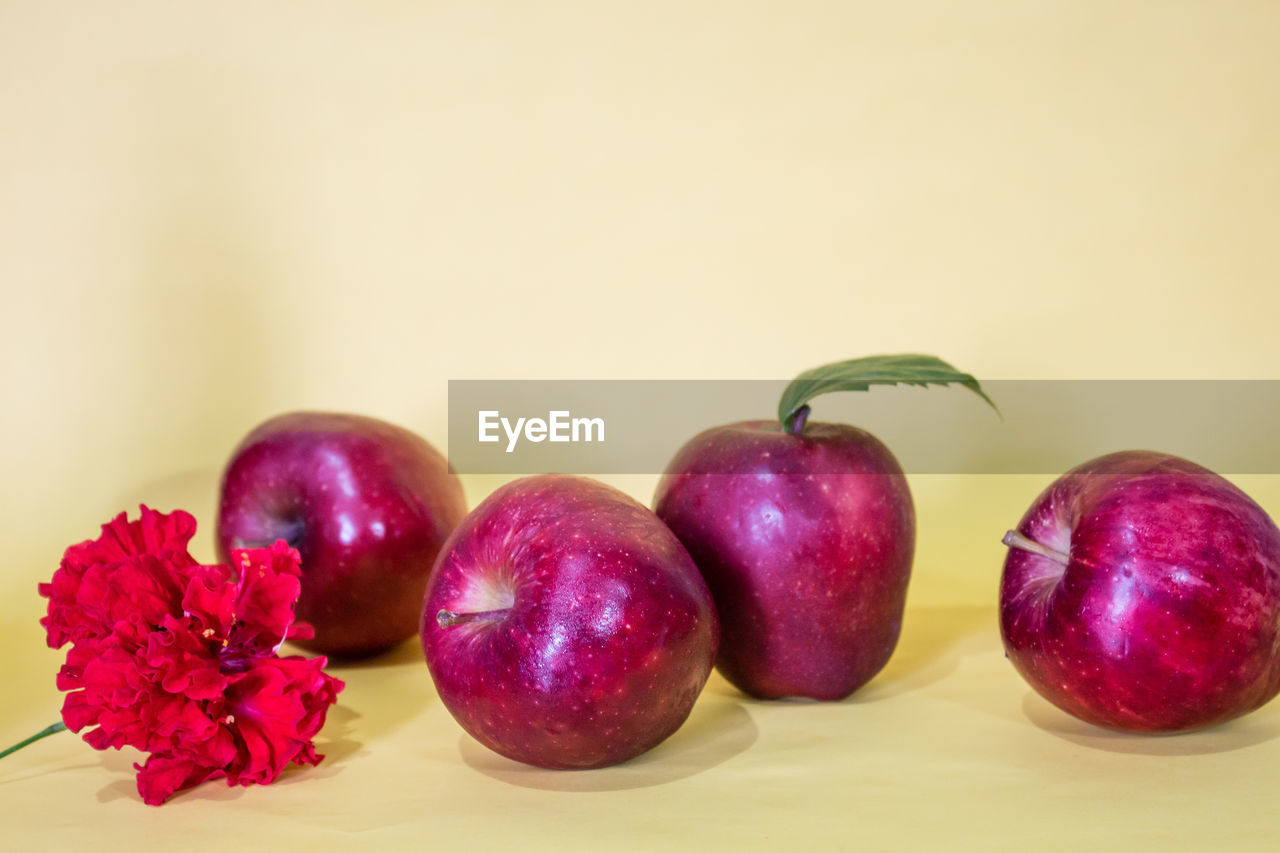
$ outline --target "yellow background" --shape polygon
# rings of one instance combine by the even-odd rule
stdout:
[[[137,502],[191,509],[203,523],[195,553],[208,560],[218,474],[236,440],[266,416],[299,407],[354,411],[400,422],[444,448],[448,378],[779,378],[838,357],[909,350],[937,353],[983,378],[1277,378],[1280,298],[1280,5],[1266,2],[495,2],[20,2],[0,1],[0,462],[0,623],[4,654],[0,741],[13,742],[57,718],[56,653],[44,648],[35,585],[50,576],[64,547]],[[498,849],[1270,849],[1280,845],[1280,705],[1210,732],[1157,740],[1107,734],[1071,720],[1034,696],[1001,657],[993,607],[1004,533],[1044,483],[1044,477],[913,477],[921,533],[904,637],[890,668],[853,699],[837,704],[750,702],[714,677],[685,729],[646,757],[607,771],[556,774],[510,764],[469,741],[438,703],[413,642],[377,662],[336,670],[349,684],[321,739],[328,761],[267,788],[201,787],[156,810],[137,801],[127,755],[97,753],[65,733],[0,764],[0,832],[11,849],[249,848]],[[1277,478],[1235,477],[1275,515],[1280,509]],[[612,479],[647,503],[654,477]],[[473,506],[498,482],[474,477],[464,481]]]

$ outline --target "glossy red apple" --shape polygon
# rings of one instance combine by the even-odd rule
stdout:
[[[802,374],[784,393],[777,421],[751,421],[712,428],[692,438],[671,460],[653,498],[656,513],[686,546],[712,591],[722,623],[722,639],[717,667],[728,680],[750,695],[762,698],[805,697],[823,700],[841,700],[871,679],[888,662],[899,637],[914,549],[915,517],[907,480],[892,453],[875,436],[853,426],[807,422],[807,399],[832,390],[866,390],[870,384],[959,382],[982,394],[973,378],[930,356],[887,356],[842,362]]]
[[[887,448],[870,434],[843,424],[810,424],[802,435],[787,434],[776,421],[753,421],[706,430],[684,446],[669,465],[655,496],[655,511],[687,547],[707,581],[722,616],[722,647],[717,666],[726,679],[754,697],[771,698],[798,696],[830,700],[844,698],[875,675],[889,659],[899,635],[914,548],[915,516],[905,476]]]
[[[672,734],[688,716],[711,671],[720,633],[710,593],[685,549],[650,511],[612,487],[584,478],[548,475],[522,479],[499,488],[462,522],[447,543],[430,577],[423,611],[422,640],[427,663],[441,699],[461,726],[484,745],[514,760],[549,768],[595,768],[619,763],[651,749]]]
[[[1099,726],[1134,732],[1175,732],[1206,727],[1249,713],[1280,692],[1280,532],[1269,516],[1241,490],[1213,472],[1180,458],[1159,453],[1131,451],[1107,455],[1078,466],[1054,482],[1035,500],[1015,531],[1010,531],[1000,594],[1001,629],[1006,652],[1016,669],[1041,696],[1073,715]]]
[[[302,591],[296,610],[299,619],[315,626],[315,638],[298,644],[330,655],[356,657],[383,652],[416,633],[426,579],[444,540],[466,513],[464,494],[446,461],[427,441],[405,429],[372,418],[345,414],[298,412],[275,417],[256,428],[236,448],[223,474],[216,536],[219,556],[225,562],[232,548],[260,546],[282,538],[299,550],[302,562]]]

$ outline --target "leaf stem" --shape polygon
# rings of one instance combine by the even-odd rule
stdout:
[[[0,752],[0,758],[7,756],[47,736],[66,730],[66,725],[61,720],[49,726],[37,733],[27,738]]]
[[[810,413],[810,408],[807,404],[801,406],[792,413],[783,423],[784,429],[787,433],[794,435],[798,435],[803,432],[807,418]]]

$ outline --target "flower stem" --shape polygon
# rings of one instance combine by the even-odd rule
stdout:
[[[37,733],[0,752],[0,758],[7,756],[47,736],[66,730],[66,724],[60,721],[49,726]]]

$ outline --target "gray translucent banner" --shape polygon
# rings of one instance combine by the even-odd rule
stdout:
[[[1092,457],[1117,450],[1144,449],[1177,454],[1223,474],[1280,473],[1280,380],[1060,381],[984,381],[983,388],[1000,408],[1000,415],[963,387],[876,387],[868,392],[836,393],[813,400],[810,421],[846,422],[867,430],[889,446],[907,473],[1057,474]],[[449,460],[458,473],[517,475],[554,472],[586,474],[660,474],[676,451],[692,436],[711,427],[744,420],[772,420],[786,380],[455,380],[449,382]]]

